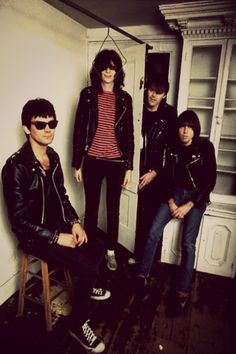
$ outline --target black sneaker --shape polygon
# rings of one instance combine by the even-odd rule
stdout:
[[[128,259],[128,264],[131,265],[137,265],[139,263],[135,258],[131,257]]]
[[[89,325],[89,320],[88,320],[78,329],[80,330],[76,331],[69,330],[70,335],[75,339],[87,350],[93,353],[100,353],[104,351],[105,347],[104,343],[97,337]]]
[[[181,309],[184,310],[186,309],[188,304],[189,304],[189,296],[178,296],[178,299]]]
[[[181,315],[181,314],[186,312],[189,304],[190,302],[190,296],[181,296],[178,294],[176,294],[169,303],[166,310],[166,313],[168,317],[176,317]]]
[[[148,299],[150,295],[152,286],[150,285],[145,277],[142,277],[138,276],[136,280],[135,289],[136,294],[138,299],[142,301],[144,301]]]
[[[91,299],[98,300],[105,300],[109,298],[110,298],[111,294],[112,293],[108,290],[101,288],[93,288],[92,291]]]

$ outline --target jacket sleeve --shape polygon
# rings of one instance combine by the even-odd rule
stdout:
[[[127,112],[126,116],[127,120],[126,133],[126,146],[127,156],[125,156],[125,158],[127,161],[127,167],[126,165],[127,170],[133,170],[133,166],[134,148],[134,136],[133,117],[133,107],[131,95],[127,94]]]
[[[58,181],[56,182],[56,186],[58,189],[58,193],[61,200],[63,206],[63,210],[65,214],[64,216],[66,222],[71,223],[74,219],[79,220],[78,214],[77,213],[71,203],[64,184],[64,177],[59,158],[58,159],[58,165],[59,163],[58,172]]]
[[[210,141],[203,141],[202,143],[204,152],[202,166],[202,173],[201,184],[192,201],[196,207],[209,200],[209,196],[212,191],[214,188],[216,181],[216,162],[214,146]]]
[[[51,240],[53,239],[55,233],[43,227],[38,223],[32,220],[30,213],[31,206],[27,197],[28,192],[27,183],[29,177],[27,169],[21,164],[8,163],[3,167],[2,174],[3,189],[4,197],[6,202],[9,219],[13,231],[19,239],[20,236],[20,241],[25,242],[30,238],[39,236],[46,239]]]
[[[81,91],[80,97],[77,108],[76,113],[74,126],[73,141],[73,150],[72,165],[75,169],[79,169],[81,165],[82,159],[85,151],[87,135],[88,135],[87,129],[89,118],[87,116],[89,113],[86,108],[86,89],[85,89]]]

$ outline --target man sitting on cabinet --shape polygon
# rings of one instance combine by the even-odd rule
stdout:
[[[163,171],[164,175],[165,191],[163,199],[155,215],[148,235],[141,262],[138,268],[138,282],[141,293],[142,299],[147,298],[150,292],[149,277],[154,259],[155,254],[159,240],[167,223],[173,218],[183,220],[183,228],[181,250],[181,260],[174,299],[169,310],[169,315],[177,315],[184,309],[189,299],[191,282],[195,259],[195,247],[201,221],[204,212],[209,201],[209,196],[215,185],[216,181],[216,164],[214,148],[213,144],[208,140],[200,138],[200,124],[198,116],[194,111],[186,110],[179,117],[177,121],[177,137],[175,142],[169,144],[166,150],[165,166]]]

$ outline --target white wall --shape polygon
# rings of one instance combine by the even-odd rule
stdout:
[[[71,154],[72,148],[71,139],[73,131],[74,115],[80,90],[86,83],[87,61],[86,29],[41,0],[0,0],[0,41],[1,45],[0,58],[0,114],[1,120],[0,139],[1,149],[0,170],[6,159],[20,147],[25,140],[21,127],[20,118],[23,105],[31,98],[42,97],[49,99],[54,105],[59,123],[54,141],[52,145],[60,155],[65,175],[65,183],[72,202],[80,214],[83,213],[83,193],[82,186],[78,187],[72,178],[71,165]],[[0,211],[1,215],[0,224],[1,236],[0,259],[0,304],[16,291],[17,282],[15,275],[18,270],[18,255],[10,228],[8,224],[7,217],[2,195],[2,186],[1,184],[0,197]]]
[[[76,185],[72,177],[71,168],[71,157],[72,145],[71,140],[73,132],[74,116],[80,90],[87,84],[87,73],[90,68],[91,62],[105,37],[107,30],[88,30],[41,0],[0,0],[0,41],[1,45],[0,58],[0,114],[1,120],[0,139],[1,149],[0,170],[8,157],[20,147],[25,140],[20,121],[21,110],[24,104],[31,98],[42,97],[49,99],[54,105],[59,123],[54,141],[52,145],[60,155],[65,175],[65,183],[72,203],[82,217],[84,212],[84,204],[83,187]],[[17,281],[15,275],[18,271],[18,253],[15,247],[15,241],[9,226],[2,194],[2,188],[0,188],[0,207],[1,217],[0,222],[1,236],[0,259],[0,304],[13,294],[17,287]],[[135,27],[123,29],[151,44],[158,43],[156,50],[170,51],[166,46],[167,42],[171,45],[171,52],[178,53],[176,41],[173,35],[168,39],[160,29]],[[137,44],[112,30],[111,34],[121,48]],[[175,70],[171,75],[175,81]],[[165,43],[163,48],[159,48],[161,43]],[[87,48],[87,40],[89,44],[89,52]],[[174,96],[170,92],[172,101]]]

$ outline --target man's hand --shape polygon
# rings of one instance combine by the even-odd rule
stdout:
[[[65,247],[75,248],[76,247],[76,243],[74,242],[74,238],[72,234],[66,233],[60,233],[57,242],[58,245]]]
[[[76,170],[78,169],[73,169],[73,175],[75,179],[78,183],[84,181],[82,180],[82,176],[81,167],[80,169]]]
[[[72,229],[72,233],[74,241],[76,245],[76,246],[80,246],[84,243],[87,243],[88,241],[88,239],[85,231],[82,226],[78,223],[74,224],[73,223]]]
[[[190,201],[174,209],[172,213],[171,211],[173,217],[179,219],[183,219],[188,212],[193,208],[194,204]]]
[[[72,232],[71,234],[67,233],[60,233],[57,242],[58,245],[65,247],[75,248],[76,247],[80,247],[83,243],[87,243],[88,240],[85,231],[79,223],[77,223],[72,226]]]
[[[132,171],[131,170],[127,170],[125,174],[124,180],[122,186],[124,188],[126,188],[131,181],[131,175]]]
[[[138,187],[139,190],[143,188],[143,187],[147,185],[155,178],[157,174],[156,171],[152,170],[153,171],[150,171],[141,176],[139,180],[140,180]]]
[[[175,202],[173,198],[172,198],[168,200],[168,204],[172,217],[174,212],[174,211],[179,208],[178,207],[178,206]]]

